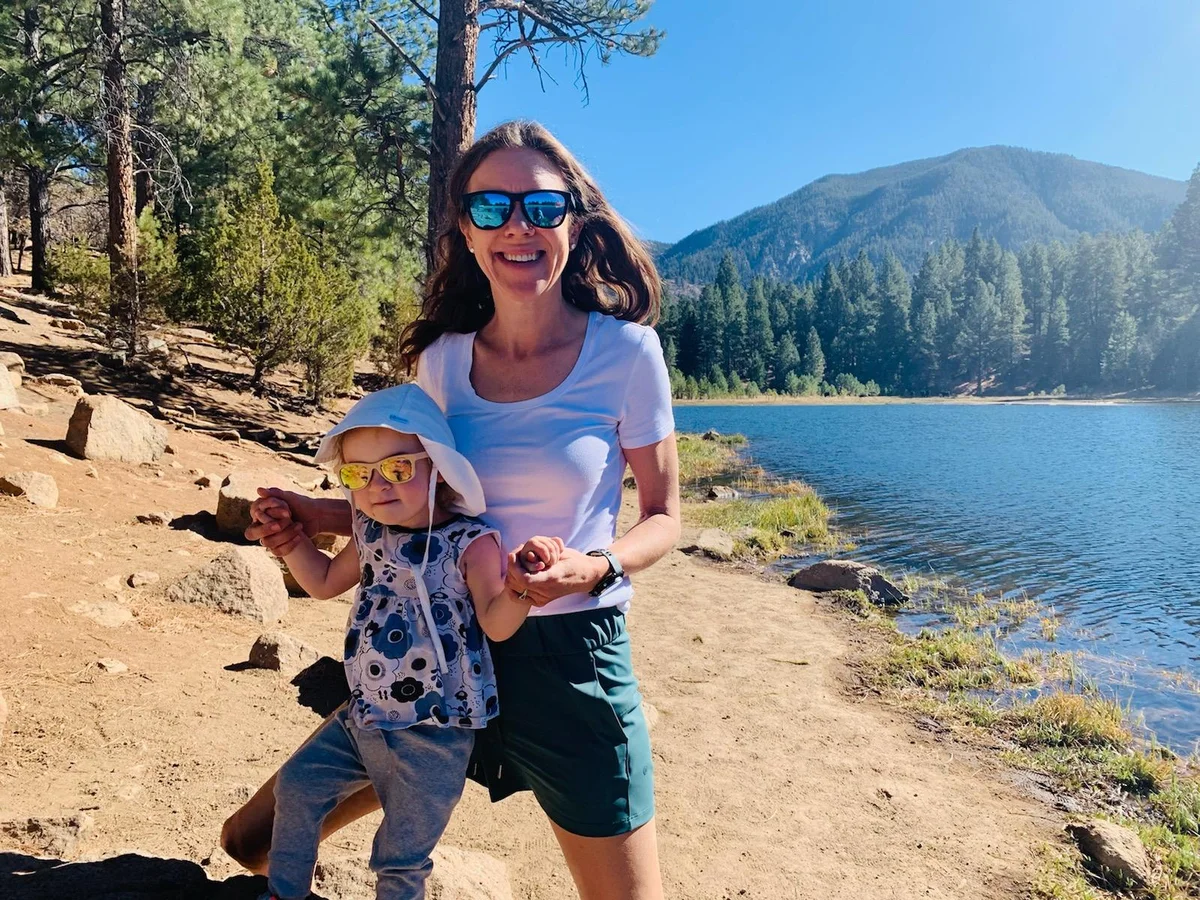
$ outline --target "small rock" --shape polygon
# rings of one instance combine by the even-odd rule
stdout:
[[[1117,887],[1144,887],[1150,882],[1152,871],[1145,848],[1137,834],[1129,829],[1109,821],[1096,819],[1086,823],[1068,825],[1067,830],[1087,860],[1097,872]]]
[[[166,511],[160,511],[137,515],[136,518],[139,523],[158,526],[164,526],[169,524],[174,518],[174,514]]]
[[[254,667],[282,672],[292,676],[320,659],[320,653],[302,642],[282,632],[268,632],[259,636],[250,651],[249,661]]]
[[[693,543],[681,548],[683,552],[691,554],[702,554],[717,560],[728,560],[732,558],[734,551],[734,540],[732,536],[722,530],[714,528],[709,528],[701,531]]]
[[[59,497],[56,482],[52,476],[38,472],[16,472],[0,477],[0,493],[27,498],[31,504],[38,506],[52,508],[56,507]]]
[[[706,495],[709,500],[720,501],[736,500],[740,498],[740,494],[736,489],[723,485],[713,485],[709,490]]]
[[[167,443],[167,431],[147,414],[114,397],[107,397],[86,395],[78,399],[68,427],[66,442],[69,448],[81,457],[94,460],[113,460],[131,463],[154,462],[164,453]]]
[[[51,319],[49,323],[51,327],[57,328],[61,330],[73,332],[83,331],[86,327],[85,323],[79,320],[71,319]]]
[[[72,856],[79,838],[92,828],[93,819],[85,813],[60,818],[40,817],[0,822],[0,832],[18,843],[21,849],[39,856],[49,856],[61,859]]]
[[[702,440],[711,441],[717,440],[721,437],[721,433],[714,429],[710,429],[702,434]]]
[[[206,488],[210,487],[212,482],[210,476],[201,474],[193,483],[197,486],[202,488]]]
[[[0,409],[14,409],[19,408],[20,404],[12,378],[8,369],[0,366]]]
[[[98,363],[107,368],[119,369],[125,367],[127,363],[127,352],[124,350],[117,350],[102,351],[98,352],[96,356]]]
[[[220,487],[216,512],[217,529],[228,536],[241,537],[252,522],[250,510],[252,503],[258,498],[257,489],[261,486],[279,485],[287,483],[286,479],[266,471],[236,470],[225,477]]]
[[[165,340],[157,338],[150,337],[145,339],[142,352],[154,356],[169,356],[169,348]]]
[[[122,661],[112,658],[103,658],[96,661],[96,664],[99,669],[109,674],[122,674],[128,671],[128,667]]]
[[[67,609],[74,613],[89,618],[104,627],[117,628],[127,624],[133,621],[133,615],[127,608],[115,602],[108,600],[81,600]]]
[[[176,450],[172,445],[168,444],[164,447],[164,453],[170,455],[176,455]]]
[[[237,431],[229,430],[215,431],[209,432],[209,436],[219,440],[240,444],[241,440],[241,436]]]
[[[126,582],[130,587],[137,588],[145,585],[157,583],[160,579],[158,573],[151,571],[144,571],[142,572],[135,572],[128,576]]]
[[[287,611],[288,597],[281,573],[270,555],[262,547],[231,547],[206,565],[188,574],[169,588],[165,597],[170,601],[212,606],[224,612],[246,616],[260,622],[275,622],[283,618]]]
[[[79,379],[65,374],[57,373],[53,373],[42,376],[36,380],[43,384],[63,388],[81,394],[83,393],[83,386]]]
[[[821,592],[838,590],[863,591],[873,604],[886,606],[901,605],[910,599],[898,587],[889,581],[875,568],[849,560],[827,560],[798,570],[787,580],[790,586],[800,589]]]

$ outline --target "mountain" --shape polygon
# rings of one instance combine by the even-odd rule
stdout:
[[[1156,232],[1184,197],[1187,183],[1056,154],[999,146],[963,149],[945,156],[902,163],[857,174],[826,176],[779,200],[691,234],[657,257],[663,275],[688,282],[710,282],[726,249],[732,251],[743,275],[760,274],[796,280],[822,268],[826,261],[856,254],[861,247],[878,260],[889,245],[911,272],[917,268],[925,252],[951,236],[966,241],[975,227],[1013,250],[1030,241],[1072,240],[1081,234],[1140,229]]]

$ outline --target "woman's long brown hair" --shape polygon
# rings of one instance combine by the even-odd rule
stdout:
[[[427,283],[421,314],[404,332],[401,343],[402,360],[411,373],[421,352],[446,332],[470,333],[483,327],[494,315],[494,303],[489,282],[471,254],[459,226],[462,199],[473,172],[488,155],[499,149],[526,148],[538,151],[554,163],[564,178],[573,203],[570,216],[582,226],[575,250],[570,253],[562,278],[563,297],[578,309],[595,310],[625,320],[652,325],[658,320],[661,300],[661,282],[648,252],[604,197],[597,184],[577,160],[549,131],[536,122],[514,121],[498,125],[474,143],[459,161],[450,178],[447,207],[443,212],[444,227],[437,241],[435,268]]]

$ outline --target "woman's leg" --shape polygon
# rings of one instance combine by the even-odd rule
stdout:
[[[663,900],[663,892],[658,856],[655,823],[653,817],[644,825],[627,834],[598,838],[575,835],[551,823],[577,888],[581,900]]]

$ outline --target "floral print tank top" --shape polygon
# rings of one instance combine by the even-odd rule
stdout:
[[[460,567],[461,555],[474,540],[497,532],[475,517],[459,516],[433,528],[428,537],[428,556],[423,574],[431,615],[424,612],[416,580],[426,553],[427,529],[410,529],[382,524],[355,510],[354,533],[360,564],[360,583],[350,612],[343,659],[351,693],[349,712],[356,725],[365,728],[400,729],[420,723],[479,729],[499,712],[493,664]],[[436,634],[430,634],[430,620],[436,627]]]

